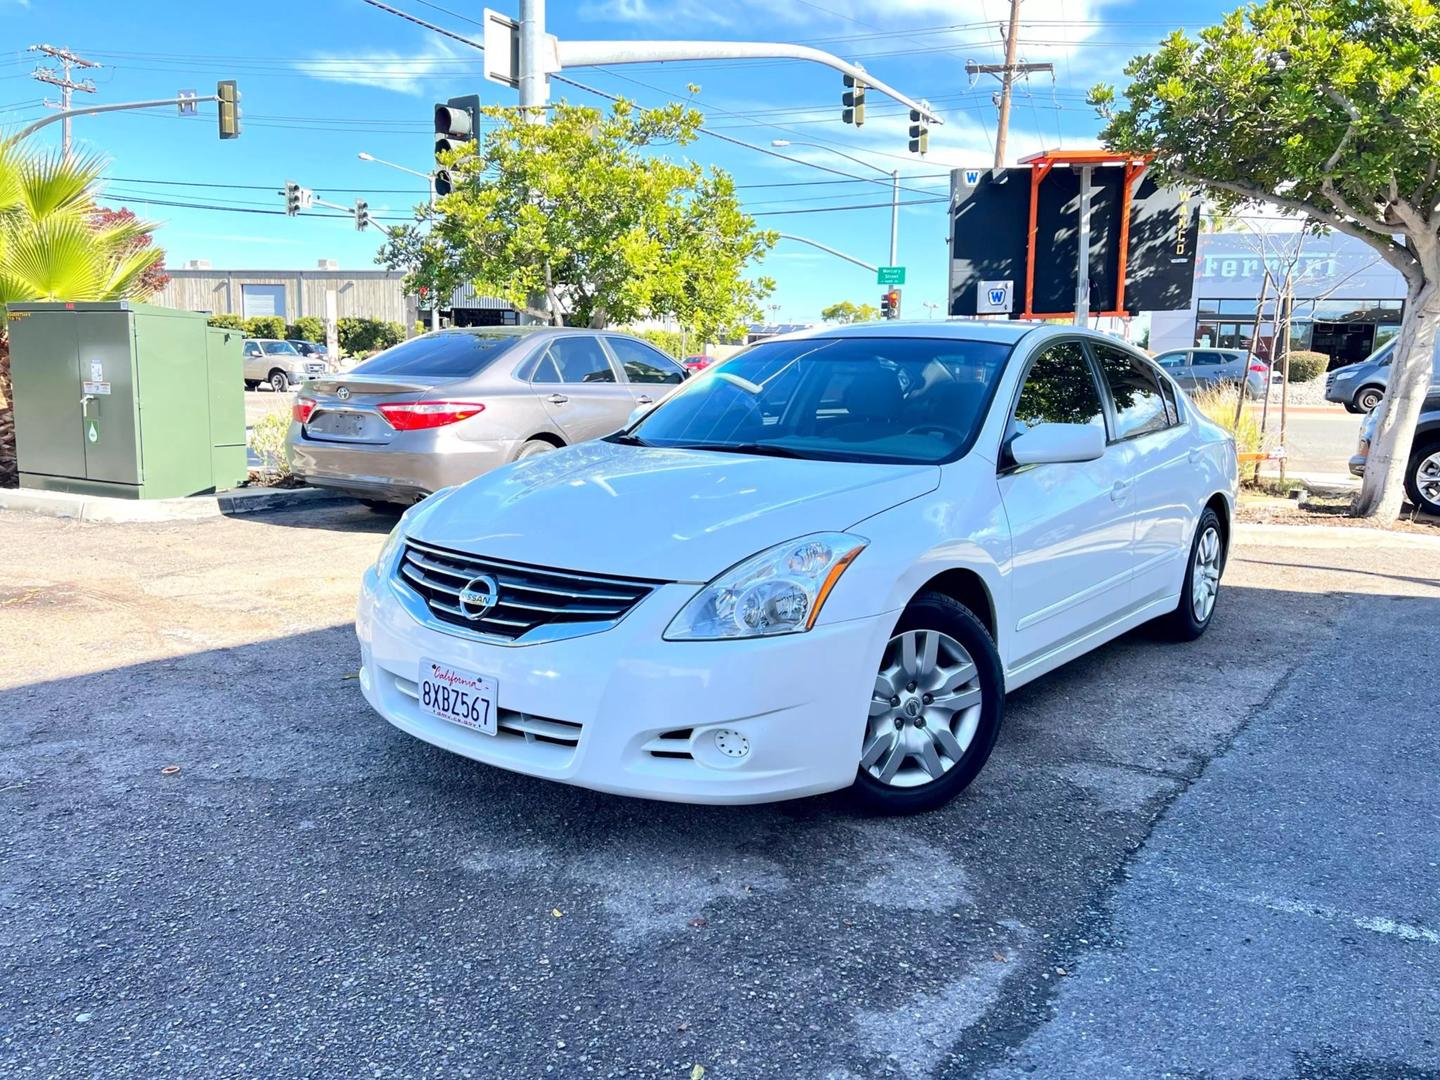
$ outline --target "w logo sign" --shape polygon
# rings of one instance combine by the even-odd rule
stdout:
[[[978,281],[976,296],[976,314],[1009,314],[1013,309],[1013,281],[1009,280]]]
[[[1004,304],[1006,296],[1006,290],[1002,288],[991,288],[988,292],[988,298],[989,302],[992,307],[998,307]]]
[[[963,181],[965,186],[972,187],[977,186],[982,170],[977,169],[967,169],[963,171]]]

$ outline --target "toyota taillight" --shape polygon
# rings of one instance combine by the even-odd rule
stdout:
[[[396,430],[404,431],[433,428],[452,424],[479,414],[485,407],[482,403],[459,401],[438,400],[379,404],[379,411]]]
[[[1266,365],[1258,361],[1252,361],[1249,367],[1249,371],[1256,373],[1266,373],[1269,369]]]
[[[292,416],[294,420],[302,425],[306,424],[315,410],[317,403],[314,399],[301,397],[296,399],[292,407]]]

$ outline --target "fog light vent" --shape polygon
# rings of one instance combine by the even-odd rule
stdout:
[[[729,729],[717,729],[714,733],[715,746],[727,757],[738,759],[747,756],[750,751],[750,742],[742,733]]]

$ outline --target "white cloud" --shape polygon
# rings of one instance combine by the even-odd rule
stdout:
[[[374,87],[408,95],[419,96],[425,94],[428,79],[452,78],[472,63],[478,71],[482,58],[476,50],[461,50],[442,40],[434,40],[419,54],[406,54],[390,51],[367,50],[363,53],[318,55],[293,63],[296,69],[314,78],[341,83]]]

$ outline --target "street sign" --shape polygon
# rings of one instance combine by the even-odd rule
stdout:
[[[180,89],[177,94],[178,102],[178,111],[180,116],[198,116],[197,91],[193,89]]]
[[[314,190],[301,187],[299,189],[299,209],[311,209],[314,204]]]
[[[1013,280],[982,280],[977,283],[976,314],[1008,314],[1012,312],[1014,296]]]
[[[518,87],[520,70],[519,55],[519,23],[511,18],[488,8],[483,10],[483,72],[486,79],[514,88]]]
[[[877,284],[884,285],[904,285],[906,281],[906,268],[901,266],[882,266],[877,268]]]

